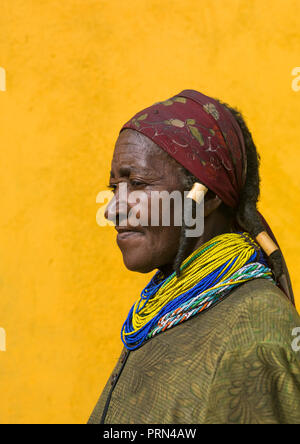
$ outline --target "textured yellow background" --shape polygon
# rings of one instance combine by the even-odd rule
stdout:
[[[6,69],[8,91],[0,93],[0,188],[1,192],[0,261],[0,326],[7,332],[7,352],[0,352],[0,422],[81,423],[86,421],[121,349],[119,334],[123,320],[149,276],[133,274],[124,269],[112,228],[99,228],[96,224],[96,195],[107,183],[112,151],[120,126],[138,110],[187,88],[194,88],[238,106],[244,113],[262,156],[262,197],[260,207],[280,241],[292,274],[298,307],[300,303],[300,282],[298,264],[300,242],[299,205],[300,181],[299,167],[300,121],[300,93],[292,90],[292,68],[300,65],[299,0],[26,0],[0,0],[0,65]]]

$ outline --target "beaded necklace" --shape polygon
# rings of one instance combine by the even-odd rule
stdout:
[[[176,272],[165,278],[162,272],[157,272],[142,292],[140,298],[131,309],[121,331],[121,339],[128,350],[138,349],[146,340],[186,320],[210,307],[224,298],[234,288],[247,281],[258,278],[265,278],[273,281],[271,269],[267,265],[261,249],[247,233],[226,233],[212,239],[191,254],[182,264],[180,278],[176,278]]]

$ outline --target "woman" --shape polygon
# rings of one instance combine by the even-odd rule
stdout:
[[[117,240],[127,269],[144,273],[159,269],[131,310],[122,328],[123,352],[90,418],[89,423],[199,423],[300,423],[300,354],[291,345],[295,328],[300,326],[300,319],[293,305],[293,294],[286,265],[271,231],[256,207],[259,194],[259,158],[249,130],[239,112],[220,102],[195,91],[186,90],[170,99],[156,104],[138,113],[122,129],[116,144],[112,162],[110,184],[115,193],[106,210],[106,217],[116,222]],[[121,187],[125,182],[129,192],[138,191],[146,192],[149,214],[153,191],[184,192],[195,188],[195,183],[206,192],[204,204],[204,231],[200,237],[187,236],[187,219],[183,217],[182,227],[175,225],[173,218],[169,225],[131,224],[129,215],[134,203],[121,196]],[[194,192],[187,196],[194,199]]]

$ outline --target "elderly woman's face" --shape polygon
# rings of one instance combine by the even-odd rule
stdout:
[[[131,270],[146,273],[158,268],[167,268],[173,263],[178,249],[180,234],[180,227],[174,226],[152,226],[146,224],[135,227],[130,225],[130,211],[134,205],[127,200],[121,202],[120,184],[126,183],[128,194],[133,191],[144,191],[147,197],[146,204],[148,208],[148,221],[151,216],[151,205],[150,192],[155,191],[166,191],[171,192],[175,190],[183,192],[182,173],[180,175],[178,165],[148,138],[133,130],[124,130],[117,140],[111,166],[110,184],[114,192],[114,197],[107,207],[105,215],[108,219],[113,220],[113,209],[116,213],[117,243],[123,255],[123,259],[127,268]],[[121,226],[121,219],[124,225],[124,218],[126,222],[126,226]]]

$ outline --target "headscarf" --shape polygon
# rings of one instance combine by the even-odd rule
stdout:
[[[155,104],[139,112],[122,127],[121,131],[125,129],[132,129],[141,133],[149,138],[189,171],[204,185],[211,190],[227,205],[232,208],[237,208],[242,190],[245,183],[247,170],[247,159],[244,138],[240,126],[230,111],[216,100],[201,93],[193,90],[185,90],[169,99]],[[282,288],[293,303],[293,294],[288,271],[283,257],[285,275],[287,282],[286,288]],[[278,246],[274,235],[264,218],[260,215],[266,230]]]

